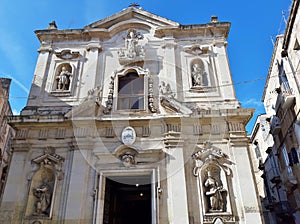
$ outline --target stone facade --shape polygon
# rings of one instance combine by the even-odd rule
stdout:
[[[269,141],[268,144],[258,144],[261,151],[266,152],[267,156],[263,158],[259,166],[263,176],[265,196],[262,201],[265,217],[267,222],[280,224],[291,223],[299,223],[300,219],[299,206],[300,206],[299,169],[300,165],[299,158],[299,144],[300,140],[299,115],[300,86],[299,79],[299,31],[299,21],[300,17],[299,10],[299,1],[293,1],[286,29],[284,34],[277,36],[274,48],[271,62],[262,100],[264,104],[266,112],[264,116],[268,122],[269,133],[260,133],[253,131],[251,139],[253,144],[255,140],[265,138],[261,135],[271,136],[273,141]]]
[[[233,87],[226,49],[230,23],[220,22],[214,17],[206,24],[183,25],[134,7],[130,7],[120,12],[79,29],[59,30],[53,21],[47,29],[34,31],[41,44],[35,72],[27,104],[19,116],[12,117],[10,122],[17,131],[12,146],[14,152],[6,189],[0,211],[1,223],[101,223],[172,223],[176,224],[193,223],[262,223],[261,210],[249,157],[248,139],[246,135],[245,126],[253,114],[253,109],[242,109],[236,97]]]
[[[2,197],[7,177],[8,170],[10,165],[11,157],[11,140],[14,135],[14,131],[11,127],[7,122],[6,116],[12,116],[12,112],[9,101],[9,95],[10,89],[11,79],[5,78],[0,78],[0,179],[0,202]]]

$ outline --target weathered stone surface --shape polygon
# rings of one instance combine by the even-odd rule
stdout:
[[[72,30],[59,30],[52,24],[49,29],[35,31],[41,43],[35,74],[28,102],[20,116],[13,117],[10,122],[18,132],[12,146],[15,152],[12,162],[13,169],[9,176],[0,212],[3,221],[9,216],[12,223],[32,223],[33,219],[39,220],[43,223],[59,222],[68,223],[108,223],[110,219],[108,206],[108,186],[106,182],[110,177],[117,182],[135,181],[151,185],[151,222],[187,224],[191,219],[195,223],[213,223],[218,218],[219,222],[262,223],[247,150],[248,144],[245,127],[253,113],[253,109],[240,109],[234,91],[227,59],[226,44],[230,23],[218,22],[216,18],[207,24],[189,25],[182,25],[134,7],[129,7],[121,12],[80,29]],[[226,208],[217,213],[207,211],[207,202],[203,192],[203,176],[194,176],[192,171],[196,164],[191,154],[208,140],[233,163],[224,172],[225,166],[218,166],[218,174],[228,192]],[[51,191],[53,196],[50,209],[35,216],[34,210],[26,210],[29,205],[34,208],[37,198],[32,197],[31,187],[37,172],[41,172],[42,163],[34,163],[36,158],[43,158],[54,171],[56,179]],[[202,82],[196,82],[193,77],[193,68],[197,63],[204,70]],[[58,79],[65,66],[68,76],[64,86]],[[55,149],[55,158],[48,159],[44,150],[51,147]],[[138,214],[130,210],[133,220]],[[17,201],[22,201],[21,206],[14,206]],[[251,218],[245,208],[251,208]],[[59,158],[64,158],[63,162],[58,163]],[[132,131],[124,132],[125,127]]]

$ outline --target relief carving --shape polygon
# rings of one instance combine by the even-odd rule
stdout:
[[[121,161],[124,166],[128,168],[132,167],[136,165],[136,156],[138,153],[135,149],[128,147],[124,146],[122,146],[118,149],[116,150],[115,155]]]
[[[55,54],[58,58],[65,59],[74,59],[79,57],[80,55],[80,53],[78,52],[73,52],[70,50],[63,50],[60,52],[55,52]]]
[[[125,49],[121,49],[118,51],[119,61],[121,65],[128,64],[135,62],[141,62],[144,60],[145,54],[144,48],[142,46],[138,45],[139,40],[143,39],[143,37],[140,33],[133,29],[129,29],[127,33],[127,35],[125,39]]]
[[[194,45],[190,47],[187,47],[183,50],[186,52],[193,55],[198,56],[203,54],[207,54],[209,52],[209,48],[208,46],[200,47],[200,45]]]
[[[160,94],[167,97],[172,98],[176,97],[175,96],[175,93],[173,92],[169,83],[166,84],[164,81],[162,81],[160,87],[159,85]]]
[[[103,112],[105,114],[109,114],[112,109],[113,104],[113,100],[114,86],[114,78],[115,77],[111,76],[111,80],[109,86],[109,91],[106,103],[106,107]]]
[[[125,153],[126,154],[122,154],[120,157],[120,159],[125,167],[130,167],[134,165],[135,165],[135,156],[133,154]]]
[[[154,104],[154,97],[153,82],[152,78],[149,78],[148,81],[148,104],[149,110],[153,113],[157,112],[157,110]]]

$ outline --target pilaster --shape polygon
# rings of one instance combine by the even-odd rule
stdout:
[[[165,134],[164,142],[166,146],[165,147],[168,155],[167,172],[168,199],[167,200],[168,204],[169,224],[189,224],[188,213],[188,207],[187,198],[186,183],[184,165],[183,145],[180,139],[180,133],[174,132],[169,132]]]

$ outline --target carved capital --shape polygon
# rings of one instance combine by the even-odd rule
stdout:
[[[194,45],[192,46],[183,48],[185,49],[183,50],[187,53],[197,56],[204,54],[207,54],[209,51],[209,47],[207,46],[202,46],[202,47],[199,45]]]
[[[102,47],[100,43],[96,42],[91,42],[93,43],[89,43],[86,48],[87,51],[95,50],[99,50],[97,51],[100,52],[102,51]]]
[[[54,50],[49,46],[41,46],[38,50],[39,54],[40,53],[48,52],[50,53]]]

